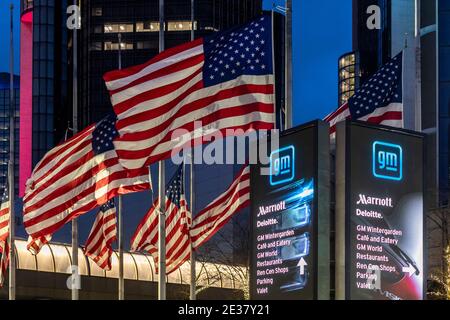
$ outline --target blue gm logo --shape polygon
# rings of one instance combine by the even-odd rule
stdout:
[[[403,176],[403,156],[402,147],[399,145],[383,142],[376,141],[373,145],[373,175],[378,178],[383,179],[398,181],[402,180]]]
[[[287,146],[289,147],[282,148],[271,153],[270,158],[270,185],[274,186],[289,182],[293,180],[295,176],[295,150],[294,146]]]

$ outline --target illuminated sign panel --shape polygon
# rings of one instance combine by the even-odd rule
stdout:
[[[280,148],[268,154],[269,162],[268,166],[256,165],[252,166],[251,179],[252,223],[251,282],[251,299],[304,299],[329,298],[329,141],[327,125],[321,122],[315,122],[287,132],[280,138]],[[269,175],[261,175],[261,168],[269,168]]]
[[[424,140],[422,135],[407,131],[373,126],[361,123],[346,122],[339,125],[337,135],[336,172],[336,231],[337,299],[399,300],[408,299],[423,299],[425,274],[424,266],[424,206],[423,202],[424,170],[423,158]]]

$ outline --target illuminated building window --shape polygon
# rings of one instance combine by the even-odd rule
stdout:
[[[207,26],[203,28],[204,30],[209,31],[218,32],[219,30],[219,29],[209,26]]]
[[[170,21],[167,23],[167,27],[168,31],[188,31],[192,30],[192,22],[190,21]],[[195,21],[194,23],[194,27],[195,31],[197,29],[196,27],[197,23]]]
[[[107,51],[119,50],[119,43],[111,42],[105,42],[104,45],[104,50]],[[121,44],[121,50],[133,50],[134,46],[133,43],[129,43],[123,42]]]
[[[134,32],[134,25],[132,24],[105,24],[104,27],[104,32],[107,33],[125,33]]]
[[[102,16],[103,14],[102,8],[100,7],[94,7],[96,8],[92,8],[92,16]]]
[[[338,100],[339,107],[345,103],[352,97],[359,86],[359,81],[360,77],[359,72],[359,56],[357,52],[352,52],[342,56],[339,60],[339,102]]]
[[[136,32],[159,32],[160,28],[160,26],[159,22],[137,22],[136,25]]]

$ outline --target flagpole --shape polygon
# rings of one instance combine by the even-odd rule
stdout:
[[[191,279],[190,288],[190,300],[196,300],[196,266],[195,253],[192,242],[190,242],[191,246],[190,257],[190,268]],[[194,207],[195,203],[194,190],[195,185],[194,182],[195,177],[194,168],[194,149],[192,146],[190,169],[190,206],[191,214],[193,215],[195,211]],[[195,0],[191,0],[191,41],[194,41],[195,37],[195,33],[194,29],[195,25]]]
[[[166,238],[165,226],[166,222],[165,207],[165,165],[164,161],[160,161],[159,164],[159,228],[158,236],[159,234],[158,245],[159,256],[158,263],[159,274],[158,289],[158,300],[166,300]],[[165,27],[164,10],[164,0],[159,0],[159,52],[164,51],[164,31]]]
[[[78,132],[78,60],[78,38],[77,32],[78,22],[77,20],[77,26],[73,30],[73,135],[76,135]],[[79,249],[78,240],[78,220],[73,218],[72,223],[72,279],[75,280],[76,277],[79,277],[78,270],[78,247]],[[73,281],[71,290],[72,296],[72,300],[79,300],[79,291],[75,281]],[[76,7],[78,4],[78,0],[74,0],[73,3]]]
[[[118,240],[119,262],[118,295],[118,300],[124,300],[124,265],[123,236],[123,217],[122,213],[123,209],[123,200],[121,194],[118,197]],[[118,38],[119,45],[118,63],[118,67],[120,71],[122,68],[122,36],[119,31]]]
[[[422,131],[421,116],[421,21],[420,17],[421,13],[420,14],[421,0],[415,0],[415,67],[416,65],[415,76],[416,87],[415,94],[416,94],[415,99],[415,131]]]
[[[14,182],[15,160],[15,120],[14,73],[14,37],[13,28],[14,6],[11,2],[10,9],[10,64],[10,126],[9,130],[10,148],[10,155],[8,172],[9,188],[10,213],[9,230],[9,244],[10,249],[9,266],[9,300],[16,300],[16,276],[15,253],[15,205],[15,186]]]
[[[271,25],[272,49],[271,47],[272,55],[272,66],[274,82],[276,82],[276,78],[275,57],[275,32],[274,28],[275,10],[274,12],[275,7],[274,6],[271,12]],[[278,129],[277,128],[277,99],[276,90],[276,86],[274,83],[274,120],[273,118],[274,124],[274,130]],[[282,124],[280,120],[280,131],[282,131]],[[281,115],[281,111],[280,109],[280,113]],[[281,108],[282,110],[282,105]]]
[[[292,112],[292,0],[286,0],[285,35],[285,92],[285,129],[292,128],[293,123],[292,122],[293,113]]]

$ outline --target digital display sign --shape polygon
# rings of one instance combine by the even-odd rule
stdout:
[[[424,138],[422,134],[390,128],[373,126],[357,122],[349,122],[338,125],[337,135],[336,168],[336,201],[337,223],[336,227],[337,295],[338,299],[377,300],[416,300],[423,299],[425,274],[424,265]]]
[[[281,136],[279,148],[268,152],[269,165],[253,165],[251,171],[252,232],[251,273],[251,299],[328,299],[329,295],[329,149],[328,127],[324,122],[317,121],[301,127],[290,130]],[[263,168],[269,168],[268,175],[261,174]]]

